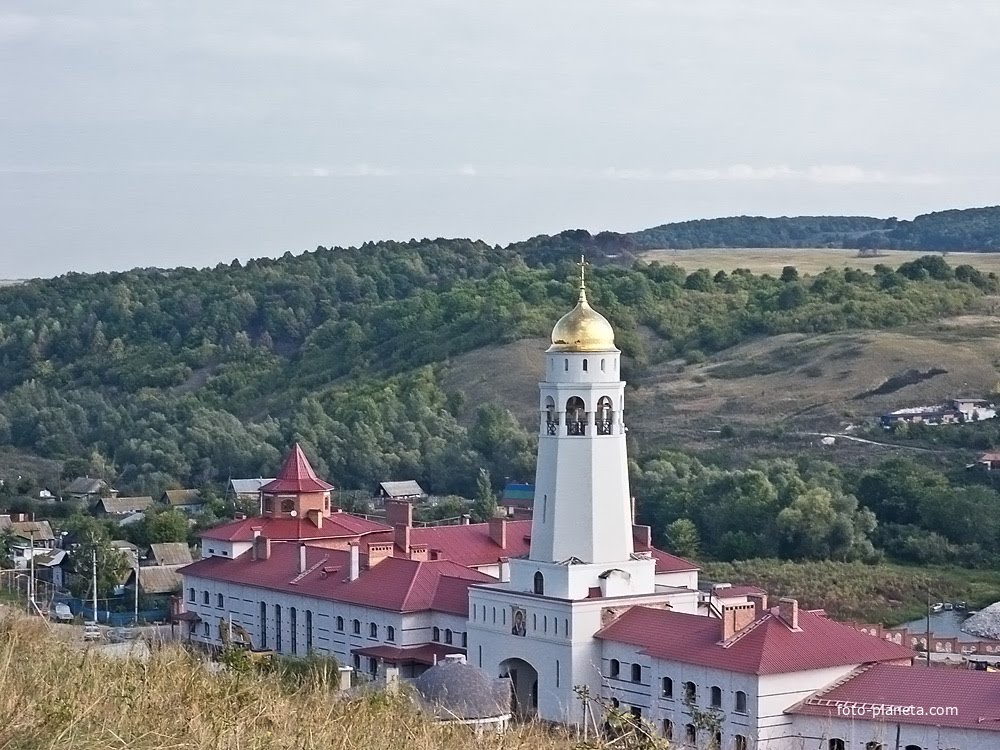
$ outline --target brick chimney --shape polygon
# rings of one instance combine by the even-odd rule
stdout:
[[[507,522],[505,518],[497,516],[490,518],[488,523],[489,531],[489,535],[492,541],[498,545],[502,549],[506,549],[507,545]]]
[[[368,546],[368,564],[369,568],[373,568],[382,561],[387,558],[392,557],[394,542],[381,542],[377,543],[370,543]]]
[[[403,551],[404,556],[409,556],[411,548],[411,526],[403,524],[396,524],[394,528],[394,544]]]
[[[778,615],[790,629],[796,631],[800,630],[798,620],[799,609],[797,600],[793,598],[781,598],[778,602]]]
[[[427,544],[411,544],[409,555],[410,559],[417,561],[427,561],[429,558],[429,548]]]
[[[271,540],[259,534],[255,534],[251,551],[251,560],[268,560],[271,553]]]
[[[397,500],[390,500],[385,503],[388,524],[394,527],[402,525],[408,527],[412,527],[413,523],[413,507],[411,503],[407,501]]]
[[[323,511],[318,509],[311,509],[306,512],[306,517],[315,525],[317,529],[321,529],[323,522]]]
[[[768,594],[761,592],[763,593],[751,593],[747,594],[747,599],[755,605],[755,616],[758,617],[762,615],[768,608]]]
[[[724,605],[722,613],[722,642],[727,641],[753,622],[755,619],[756,608],[754,602],[747,602],[738,604]]]

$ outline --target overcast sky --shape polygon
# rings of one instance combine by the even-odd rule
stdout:
[[[143,266],[199,265],[382,238],[470,236],[501,243],[569,228],[634,230],[670,221],[731,215],[860,214],[906,218],[935,209],[1000,204],[1000,2],[737,0],[609,0],[281,2],[270,0],[72,2],[5,0],[0,10],[0,279]]]

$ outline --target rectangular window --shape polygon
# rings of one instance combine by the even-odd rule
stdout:
[[[293,606],[289,611],[290,635],[290,646],[292,655],[297,655],[297,645],[298,640],[297,635],[297,610]]]
[[[282,647],[282,614],[280,605],[274,605],[275,627],[275,650],[280,654]]]
[[[306,641],[306,649],[308,654],[311,654],[313,649],[313,631],[312,610],[306,610],[305,613]]]
[[[259,623],[261,638],[261,642],[260,644],[261,648],[266,650],[267,646],[267,606],[266,602],[262,601],[259,604]]]

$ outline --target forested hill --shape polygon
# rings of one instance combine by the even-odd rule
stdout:
[[[531,476],[532,440],[501,407],[477,408],[441,386],[439,364],[458,354],[547,332],[574,300],[575,257],[606,241],[583,233],[567,233],[556,238],[503,248],[466,240],[383,242],[194,270],[140,269],[122,273],[74,274],[0,289],[0,444],[49,458],[83,458],[91,471],[106,474],[124,493],[149,494],[168,486],[224,482],[228,476],[267,476],[292,440],[302,441],[322,472],[345,487],[367,487],[385,478],[417,478],[437,492],[472,492],[480,466],[497,478]],[[601,264],[592,272],[591,299],[614,323],[630,380],[640,378],[646,367],[691,352],[714,352],[751,337],[776,333],[886,327],[934,319],[972,309],[984,295],[997,292],[998,280],[965,265],[951,269],[939,256],[871,273],[832,270],[807,280],[790,271],[779,279],[742,272],[710,274],[655,264]]]
[[[667,224],[631,233],[603,232],[593,236],[581,230],[571,230],[552,237],[540,236],[512,246],[529,260],[549,262],[584,248],[591,255],[627,261],[643,250],[742,247],[766,248],[829,247],[837,248],[923,250],[936,252],[949,251],[1000,251],[1000,206],[983,208],[951,210],[920,215],[911,221],[905,220],[842,216],[760,217],[745,216],[698,220]]]

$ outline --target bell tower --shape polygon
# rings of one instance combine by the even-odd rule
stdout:
[[[544,563],[609,563],[629,560],[633,552],[632,526],[625,429],[623,417],[625,383],[620,379],[620,352],[614,344],[614,331],[609,322],[588,304],[584,261],[581,257],[578,301],[576,307],[556,322],[546,354],[546,378],[540,385],[539,439],[529,560]]]

